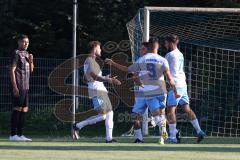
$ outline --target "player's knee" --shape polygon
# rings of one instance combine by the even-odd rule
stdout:
[[[166,117],[163,113],[162,115],[158,115],[154,117],[154,121],[156,125],[161,126],[166,123]]]
[[[170,124],[177,122],[176,121],[176,116],[174,112],[172,113],[173,112],[168,112],[167,115],[167,119]]]
[[[141,127],[141,121],[139,120],[134,120],[133,125],[135,130],[136,129],[140,129]]]
[[[98,110],[98,114],[103,114],[101,115],[107,114],[108,111],[106,109],[102,109],[102,108]]]
[[[153,111],[152,114],[154,117],[159,116],[161,114],[160,109],[156,109],[158,110]]]
[[[28,112],[29,110],[29,108],[27,106],[22,108],[22,112]]]
[[[183,111],[186,113],[190,112],[191,110],[190,106],[188,105],[190,104],[186,104],[182,106]]]
[[[104,120],[106,120],[106,116],[108,116],[106,114],[102,114],[103,121]]]
[[[189,110],[186,112],[185,113],[187,114],[187,118],[188,120],[192,120],[196,119],[196,116],[194,112],[190,109],[191,110]]]

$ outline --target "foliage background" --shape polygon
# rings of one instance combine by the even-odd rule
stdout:
[[[71,56],[72,46],[72,0],[39,0],[35,1],[31,0],[0,0],[0,34],[1,38],[0,45],[0,56],[8,56],[17,45],[13,39],[18,33],[24,33],[30,36],[30,46],[29,50],[37,57],[63,58],[67,58]],[[86,53],[86,44],[91,40],[100,40],[103,44],[108,41],[117,41],[129,39],[126,28],[126,24],[136,13],[139,8],[146,6],[169,6],[202,7],[240,7],[236,0],[180,0],[107,0],[78,0],[79,5],[78,8],[78,53]]]

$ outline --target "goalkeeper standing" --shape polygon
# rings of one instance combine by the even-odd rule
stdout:
[[[32,141],[31,139],[27,138],[23,135],[23,130],[26,112],[28,112],[29,90],[29,83],[30,73],[33,72],[34,65],[33,64],[33,55],[28,53],[27,51],[29,44],[29,39],[27,35],[20,34],[17,38],[18,48],[14,51],[12,56],[11,58],[10,71],[10,75],[12,91],[12,95],[13,111],[11,117],[11,134],[9,138],[10,141]]]

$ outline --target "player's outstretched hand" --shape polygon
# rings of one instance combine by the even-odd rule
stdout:
[[[108,58],[106,58],[105,61],[106,64],[111,65],[113,64],[113,60]]]
[[[117,76],[112,77],[109,75],[106,76],[108,82],[116,85],[121,85],[121,83],[117,78]]]

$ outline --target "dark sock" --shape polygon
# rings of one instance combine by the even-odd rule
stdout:
[[[20,113],[19,122],[17,126],[17,134],[18,136],[22,136],[23,128],[24,128],[25,116],[25,112],[22,112]]]
[[[22,112],[16,111],[18,110],[13,110],[11,117],[11,136],[13,136],[17,134],[17,128],[19,120],[20,114]]]

